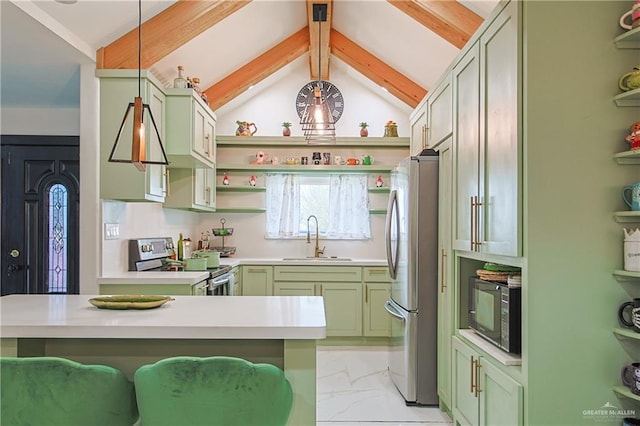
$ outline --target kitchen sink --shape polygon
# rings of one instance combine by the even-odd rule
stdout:
[[[337,257],[302,257],[300,258],[283,258],[284,261],[349,261],[353,260],[351,258]]]

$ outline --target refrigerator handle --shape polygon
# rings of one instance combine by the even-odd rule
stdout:
[[[386,245],[386,254],[390,277],[395,280],[397,276],[397,243],[395,248],[396,252],[392,254],[391,235],[392,217],[395,210],[396,222],[396,234],[399,234],[399,221],[397,207],[398,202],[397,197],[397,190],[391,190],[387,211],[385,227]]]
[[[384,307],[387,312],[393,316],[403,321],[406,321],[405,317],[398,313],[396,309],[391,305],[391,302],[387,301],[386,300]]]

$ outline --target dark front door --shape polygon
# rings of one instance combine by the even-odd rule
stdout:
[[[77,294],[79,290],[78,276],[79,242],[79,150],[77,137],[34,136],[2,136],[0,140],[2,163],[1,229],[2,233],[0,265],[1,294],[38,294],[61,293]]]

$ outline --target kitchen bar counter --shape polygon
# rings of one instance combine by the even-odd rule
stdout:
[[[121,370],[131,379],[137,367],[168,357],[181,355],[204,356],[224,355],[241,357],[254,362],[269,362],[282,368],[294,388],[294,406],[289,425],[315,425],[316,395],[316,339],[324,339],[326,326],[323,301],[321,297],[198,297],[180,296],[158,308],[147,310],[109,310],[96,308],[88,303],[89,295],[10,295],[0,297],[0,355],[5,356],[62,356],[79,362],[110,365]]]

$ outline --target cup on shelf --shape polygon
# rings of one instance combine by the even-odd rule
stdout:
[[[629,207],[633,211],[640,211],[640,182],[637,182],[631,185],[625,186],[622,190],[622,196],[623,200]]]
[[[623,252],[624,256],[624,270],[631,271],[640,272],[640,228],[632,229],[634,228],[629,229],[623,228],[624,234]]]
[[[636,362],[624,366],[621,371],[621,378],[624,385],[629,387],[631,391],[634,395],[640,395],[640,362]]]
[[[631,301],[628,301],[620,305],[618,312],[618,318],[620,322],[623,326],[631,329],[636,332],[640,333],[640,298],[635,298]],[[627,312],[629,312],[627,319]]]

